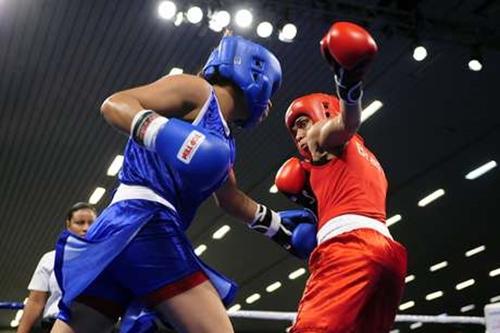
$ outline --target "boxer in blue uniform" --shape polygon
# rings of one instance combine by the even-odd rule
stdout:
[[[100,108],[104,118],[113,126],[131,135],[125,150],[123,167],[119,176],[120,183],[110,204],[97,219],[84,239],[65,233],[58,239],[55,270],[63,295],[60,305],[61,312],[52,332],[110,332],[118,318],[132,302],[141,302],[180,332],[234,332],[224,307],[235,297],[236,284],[204,264],[195,254],[185,233],[201,203],[214,193],[218,205],[228,213],[246,223],[253,229],[264,234],[295,255],[306,258],[315,246],[315,216],[311,211],[304,209],[275,212],[250,198],[238,189],[232,168],[235,160],[235,142],[228,123],[249,129],[261,122],[268,115],[271,97],[281,85],[281,67],[276,57],[264,47],[238,36],[225,36],[210,56],[200,76],[186,75],[167,76],[147,85],[119,92],[109,97]]]

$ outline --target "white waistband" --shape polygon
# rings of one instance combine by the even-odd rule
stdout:
[[[318,245],[330,239],[343,233],[359,229],[372,229],[391,239],[393,239],[386,225],[383,223],[375,219],[355,214],[345,214],[331,219],[325,223],[317,233],[317,237]]]
[[[138,199],[152,201],[157,202],[161,204],[174,211],[176,211],[175,207],[168,201],[147,187],[138,185],[132,185],[120,184],[117,189],[110,204],[111,205],[117,202],[127,200]]]

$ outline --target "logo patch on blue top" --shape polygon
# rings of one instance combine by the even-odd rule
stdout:
[[[195,130],[193,130],[187,137],[184,141],[179,151],[178,150],[177,158],[186,164],[189,164],[194,155],[205,139],[205,135]]]

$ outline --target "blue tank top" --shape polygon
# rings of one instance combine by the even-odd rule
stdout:
[[[182,220],[183,225],[181,226],[184,230],[188,227],[194,216],[197,209],[201,204],[205,200],[219,187],[227,180],[229,169],[223,178],[216,182],[214,186],[206,191],[202,191],[191,188],[187,189],[181,180],[177,178],[176,174],[170,170],[168,165],[162,161],[156,153],[147,150],[129,139],[125,149],[123,166],[119,176],[119,182],[129,185],[139,185],[147,187],[173,204]],[[231,134],[228,126],[222,115],[215,93],[212,88],[209,98],[192,124],[200,127],[211,132],[225,142],[230,148],[230,153],[231,167],[235,162],[235,141]]]

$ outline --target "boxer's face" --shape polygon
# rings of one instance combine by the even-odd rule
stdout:
[[[269,100],[267,106],[265,110],[260,117],[258,121],[259,124],[267,118],[272,107],[272,102],[270,101]]]
[[[308,117],[304,115],[302,115],[296,119],[292,128],[292,131],[295,135],[295,139],[297,143],[298,148],[302,150],[306,151],[308,150],[307,139],[307,134],[308,130],[312,127],[313,123],[311,119]]]
[[[83,237],[87,232],[90,226],[94,221],[96,217],[94,210],[83,208],[85,209],[80,209],[73,212],[71,219],[66,220],[66,226],[69,231],[79,236]]]

